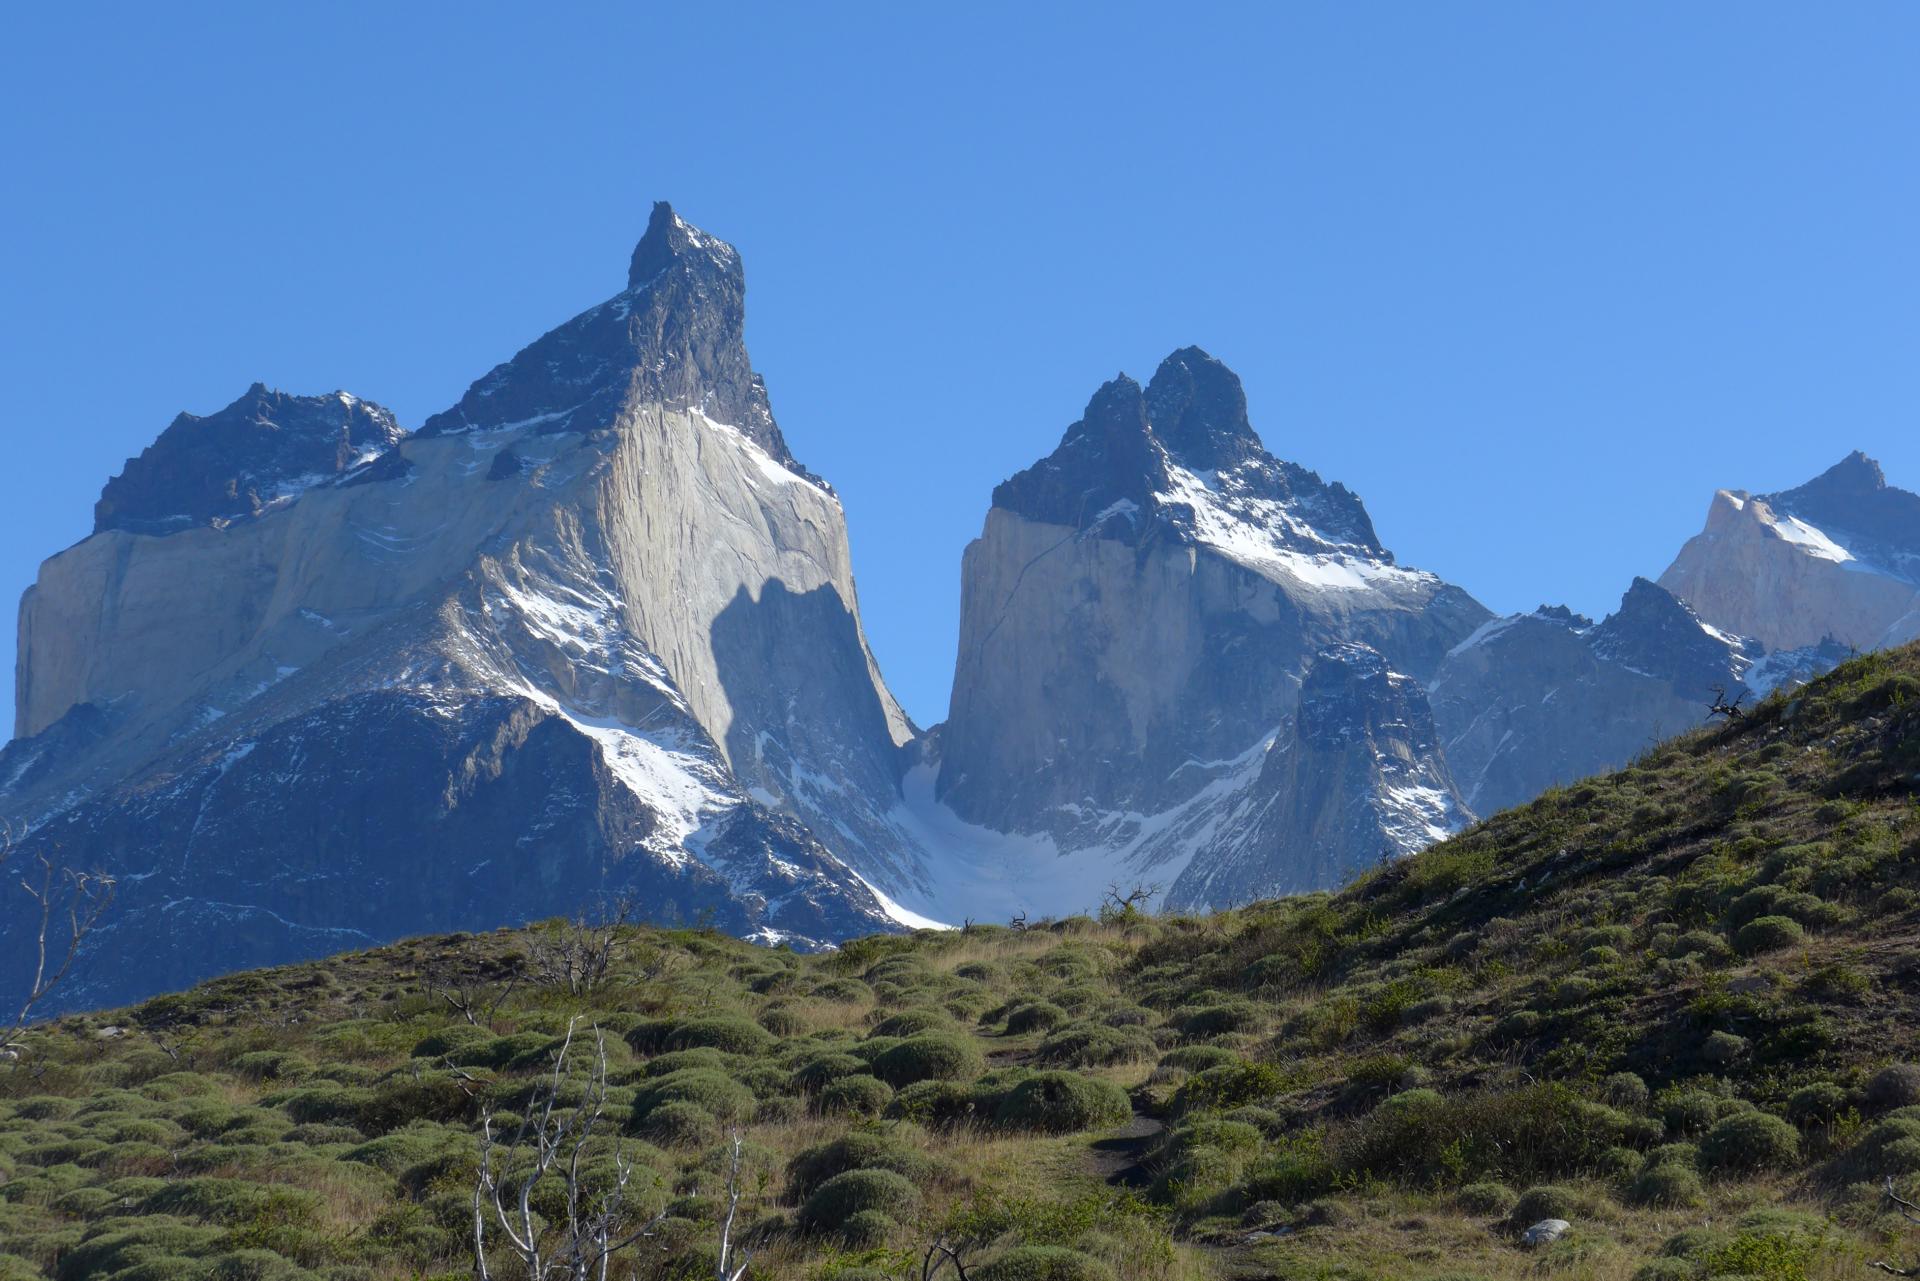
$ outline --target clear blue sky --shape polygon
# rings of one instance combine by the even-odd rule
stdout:
[[[887,677],[923,723],[943,716],[957,627],[959,558],[998,481],[1050,449],[1099,381],[1196,342],[1238,369],[1269,448],[1358,490],[1389,547],[1506,611],[1555,600],[1603,614],[1635,573],[1657,574],[1702,520],[1714,487],[1784,488],[1861,447],[1920,488],[1920,6],[1902,4],[1174,4],[1148,5],[557,5],[536,16],[489,4],[12,6],[0,26],[0,376],[8,417],[0,481],[0,595],[14,599],[45,556],[85,535],[100,484],[181,410],[213,411],[256,379],[296,392],[344,389],[385,402],[413,426],[530,338],[616,291],[654,198],[741,247],[749,274],[749,341],[794,451],[843,493],[866,621]]]

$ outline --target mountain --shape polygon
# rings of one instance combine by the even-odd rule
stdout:
[[[16,740],[0,756],[0,809],[30,854],[78,851],[120,877],[120,900],[66,995],[76,1004],[122,1000],[234,968],[284,961],[428,930],[473,929],[573,912],[594,901],[630,900],[641,920],[699,922],[804,948],[913,921],[872,890],[848,859],[882,872],[920,857],[892,826],[913,729],[882,681],[860,628],[842,511],[832,489],[793,460],[743,346],[744,274],[738,253],[656,205],[621,292],[535,341],[409,437],[382,408],[350,396],[296,397],[255,387],[219,414],[181,418],[104,490],[95,535],[48,561],[21,604]],[[0,938],[8,954],[29,944],[17,930]]]
[[[911,1273],[938,1237],[974,1278],[1140,1281],[1253,1279],[1836,1278],[1913,1267],[1914,1229],[1887,1194],[1920,1201],[1920,1074],[1912,1031],[1920,1015],[1919,650],[1865,656],[1744,720],[1678,736],[1624,771],[1554,792],[1340,889],[1195,917],[1138,913],[869,938],[830,954],[799,955],[687,929],[609,931],[607,974],[584,994],[542,973],[538,958],[564,936],[556,927],[435,937],[239,976],[29,1031],[2,1092],[6,1277],[379,1281],[474,1275],[474,1196],[485,1128],[507,1178],[535,1167],[503,1113],[572,1122],[601,1103],[579,1185],[588,1214],[614,1182],[610,1140],[625,1134],[634,1218],[665,1214],[611,1275],[711,1277],[723,1230],[767,1277],[854,1281]],[[1383,668],[1345,648],[1318,660],[1301,703],[1371,701]],[[573,1144],[565,1135],[556,1169],[527,1199],[559,1220]],[[1572,1229],[1551,1243],[1526,1234],[1548,1218]]]
[[[1364,868],[1417,851],[1464,828],[1473,817],[1458,791],[1439,744],[1429,700],[1419,680],[1392,670],[1379,652],[1355,641],[1321,649],[1304,677],[1294,713],[1277,734],[1230,825],[1204,847],[1173,888],[1176,901],[1220,908],[1287,893],[1338,887]]]
[[[1200,902],[1228,884],[1272,891],[1326,884],[1334,869],[1369,865],[1394,838],[1335,825],[1354,844],[1317,850],[1247,845],[1249,812],[1287,804],[1260,787],[1269,748],[1290,728],[1304,678],[1327,646],[1364,644],[1393,670],[1425,683],[1449,650],[1489,617],[1476,601],[1431,574],[1399,566],[1379,542],[1359,497],[1267,452],[1250,424],[1239,378],[1208,354],[1191,347],[1168,356],[1145,388],[1123,375],[1100,387],[1053,454],[996,488],[982,534],[963,555],[961,636],[949,718],[926,749],[931,795],[975,832],[1023,839],[1024,884],[1037,911],[1077,911],[1111,881],[1168,884],[1174,903]],[[1328,830],[1299,818],[1272,830]],[[1321,797],[1312,804],[1339,810],[1350,798]]]
[[[1920,495],[1888,485],[1880,465],[1856,451],[1808,484],[1775,494],[1753,495],[1737,490],[1720,490],[1712,499],[1704,531],[1688,541],[1659,581],[1717,627],[1755,637],[1774,649],[1789,649],[1833,640],[1858,650],[1886,647],[1920,636]]]

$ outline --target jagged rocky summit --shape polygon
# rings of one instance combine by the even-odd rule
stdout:
[[[65,994],[69,1005],[120,1001],[216,974],[429,930],[484,928],[572,912],[603,898],[630,897],[652,921],[698,923],[806,947],[917,921],[871,888],[847,859],[884,869],[906,859],[891,823],[912,729],[878,674],[858,621],[842,511],[831,490],[792,460],[743,346],[744,282],[738,254],[657,205],[621,292],[530,345],[409,437],[384,409],[346,395],[304,398],[255,388],[218,415],[181,418],[105,489],[96,535],[47,562],[21,607],[16,740],[0,754],[0,807],[29,853],[77,851],[120,877],[120,899]],[[15,928],[0,943],[13,954],[28,943]]]
[[[1174,905],[1197,906],[1328,884],[1390,851],[1421,845],[1466,820],[1426,734],[1404,737],[1438,792],[1420,822],[1319,823],[1287,807],[1371,813],[1386,784],[1328,767],[1315,776],[1370,795],[1313,793],[1268,768],[1269,748],[1288,743],[1290,780],[1314,772],[1304,759],[1328,749],[1329,735],[1298,735],[1293,714],[1311,670],[1361,645],[1397,677],[1394,697],[1425,722],[1424,685],[1446,653],[1490,616],[1471,596],[1428,573],[1401,567],[1379,542],[1360,500],[1342,486],[1269,454],[1252,428],[1238,377],[1206,353],[1191,347],[1171,354],[1144,389],[1124,375],[1100,387],[1054,453],[997,488],[982,534],[963,556],[961,637],[950,714],[927,753],[933,793],[968,825],[1030,839],[1033,881],[1085,898],[1092,883],[1128,879],[1164,884]],[[1357,732],[1371,733],[1358,699],[1347,701]],[[1312,831],[1311,847],[1280,838]]]

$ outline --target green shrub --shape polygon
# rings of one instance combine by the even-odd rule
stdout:
[[[1734,947],[1744,956],[1755,956],[1802,944],[1806,938],[1806,932],[1799,922],[1787,916],[1768,915],[1756,918],[1740,928],[1734,935]]]
[[[1611,1106],[1630,1111],[1641,1111],[1648,1106],[1651,1096],[1649,1089],[1641,1077],[1631,1072],[1620,1072],[1609,1075],[1602,1083],[1601,1090],[1603,1099]]]
[[[878,1022],[870,1031],[870,1036],[905,1039],[929,1032],[947,1032],[953,1029],[955,1021],[943,1011],[926,1009],[913,1009],[894,1014]]]
[[[1628,1186],[1626,1199],[1637,1205],[1667,1208],[1693,1208],[1705,1203],[1705,1187],[1698,1173],[1688,1165],[1676,1163],[1656,1163],[1649,1161]]]
[[[893,1090],[888,1084],[872,1076],[856,1075],[838,1079],[821,1091],[817,1098],[817,1108],[822,1115],[840,1115],[871,1118],[879,1116],[893,1098]]]
[[[867,1074],[867,1064],[862,1060],[845,1053],[827,1053],[808,1061],[794,1070],[791,1077],[792,1085],[809,1094],[816,1093],[841,1077]]]
[[[1006,1022],[1006,1030],[1011,1036],[1050,1029],[1068,1021],[1069,1017],[1066,1011],[1057,1005],[1044,1001],[1032,1001],[1017,1005],[1010,1010]]]
[[[740,1016],[713,1016],[679,1021],[666,1033],[663,1048],[673,1050],[709,1047],[728,1053],[747,1055],[760,1055],[771,1051],[776,1043],[774,1036],[756,1023]]]
[[[1179,1012],[1173,1021],[1180,1031],[1188,1037],[1204,1039],[1230,1033],[1250,1030],[1260,1023],[1259,1009],[1250,1002],[1235,1001],[1216,1004]]]
[[[1493,1181],[1485,1181],[1465,1185],[1455,1195],[1455,1200],[1467,1214],[1486,1216],[1504,1216],[1511,1212],[1518,1199],[1518,1194],[1505,1184]]]
[[[1117,1027],[1097,1023],[1077,1022],[1058,1029],[1049,1035],[1036,1050],[1036,1058],[1041,1062],[1060,1066],[1091,1067],[1140,1062],[1152,1057],[1158,1048],[1151,1036],[1137,1026]]]
[[[779,1006],[763,1010],[758,1017],[759,1024],[774,1036],[783,1039],[799,1036],[807,1030],[809,1023],[801,1013],[789,1007]]]
[[[1831,1123],[1846,1111],[1850,1097],[1848,1091],[1834,1082],[1815,1082],[1794,1091],[1787,1100],[1787,1113],[1790,1120],[1804,1127]]]
[[[920,1192],[910,1180],[891,1170],[876,1168],[860,1168],[836,1175],[822,1183],[803,1203],[798,1217],[801,1227],[814,1231],[836,1228],[856,1214],[866,1211],[877,1211],[899,1222],[911,1222],[920,1205]]]
[[[644,1077],[655,1078],[690,1069],[705,1069],[729,1074],[741,1062],[740,1058],[710,1047],[692,1049],[666,1052],[649,1059],[641,1069]]]
[[[924,1126],[942,1128],[958,1124],[970,1118],[976,1112],[977,1098],[974,1090],[965,1084],[948,1081],[923,1081],[905,1087],[897,1092],[885,1111],[886,1117],[912,1121]]]
[[[1800,1136],[1791,1124],[1767,1113],[1752,1111],[1727,1117],[1715,1123],[1700,1144],[1701,1159],[1708,1168],[1717,1171],[1741,1173],[1790,1169],[1799,1163]]]
[[[1584,1204],[1579,1194],[1568,1188],[1556,1185],[1538,1185],[1523,1192],[1507,1215],[1509,1229],[1519,1232],[1544,1219],[1558,1219],[1571,1220],[1578,1217]]]
[[[1863,1098],[1867,1108],[1874,1112],[1885,1112],[1920,1104],[1920,1065],[1902,1062],[1890,1064],[1876,1072],[1867,1082],[1863,1091]]]
[[[1128,1118],[1132,1110],[1124,1090],[1108,1081],[1061,1071],[1046,1071],[1033,1074],[1012,1087],[999,1104],[995,1114],[996,1123],[1006,1128],[1051,1133],[1072,1133],[1096,1127],[1116,1125]]]
[[[811,994],[816,998],[839,1004],[861,1004],[873,999],[874,992],[867,984],[856,978],[842,977],[826,981],[816,986]]]
[[[883,1246],[900,1227],[899,1223],[885,1212],[877,1209],[857,1211],[840,1225],[839,1234],[849,1246],[857,1248],[871,1248]]]
[[[638,1132],[645,1138],[663,1147],[693,1149],[708,1147],[717,1142],[720,1136],[720,1124],[713,1114],[697,1104],[685,1101],[669,1101],[652,1108],[639,1123]]]
[[[789,1201],[804,1202],[822,1185],[835,1176],[857,1169],[885,1169],[900,1175],[917,1185],[924,1185],[936,1174],[938,1167],[930,1158],[890,1136],[873,1132],[856,1131],[829,1142],[805,1149],[791,1160],[787,1167]]]
[[[442,1059],[492,1042],[495,1038],[492,1032],[484,1028],[462,1024],[455,1024],[441,1029],[418,1041],[411,1050],[411,1057],[419,1058]]]
[[[970,1038],[949,1031],[912,1035],[878,1057],[873,1064],[875,1076],[896,1087],[928,1080],[965,1080],[978,1076],[985,1068],[983,1057]]]
[[[1063,1247],[1043,1245],[1023,1245],[1010,1250],[971,1273],[981,1281],[1113,1281],[1114,1274],[1105,1264],[1087,1255]]]
[[[740,1121],[751,1115],[756,1101],[750,1090],[723,1074],[707,1069],[684,1069],[645,1083],[636,1094],[633,1109],[636,1124],[643,1121],[652,1110],[671,1102],[693,1103],[723,1122]]]
[[[1197,1073],[1213,1068],[1241,1062],[1240,1056],[1225,1047],[1205,1045],[1179,1047],[1165,1054],[1159,1061],[1161,1067],[1179,1068],[1190,1072]]]

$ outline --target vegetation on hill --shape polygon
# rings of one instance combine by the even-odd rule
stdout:
[[[1913,1229],[1894,1198],[1920,1202],[1920,652],[1856,659],[1815,685],[1653,750],[1627,770],[1554,792],[1341,890],[1192,919],[1111,906],[1102,917],[867,940],[812,958],[696,932],[569,926],[420,940],[304,966],[234,976],[136,1007],[40,1027],[0,1075],[0,1278],[347,1280],[473,1275],[476,1186],[526,1176],[542,1126],[573,1126],[582,1206],[608,1207],[611,1236],[643,1231],[611,1276],[863,1281],[921,1276],[930,1261],[980,1281],[1179,1281],[1209,1277],[1460,1279],[1532,1276],[1683,1281],[1861,1276],[1875,1261],[1911,1268]],[[565,1221],[564,1181],[544,1181],[528,1201],[535,1227]],[[482,1218],[495,1278],[521,1276],[492,1208]],[[1527,1229],[1554,1218],[1571,1226],[1530,1247]]]

